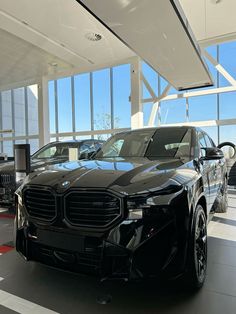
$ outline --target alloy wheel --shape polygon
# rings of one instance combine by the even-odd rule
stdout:
[[[198,216],[197,215],[195,234],[195,259],[196,273],[198,277],[199,282],[203,282],[205,277],[206,270],[207,264],[207,232],[206,221],[205,217],[204,212],[200,212]]]

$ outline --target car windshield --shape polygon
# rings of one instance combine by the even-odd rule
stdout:
[[[98,159],[100,158],[129,157],[169,157],[173,158],[188,157],[190,156],[191,146],[191,129],[181,128],[161,128],[156,130],[151,129],[132,131],[124,133],[120,133],[113,136],[105,143],[101,149],[94,157]]]
[[[77,148],[73,145],[71,145],[67,143],[61,143],[59,144],[53,144],[49,146],[43,148],[36,153],[32,156],[32,159],[43,159],[60,158],[69,158],[69,148]]]

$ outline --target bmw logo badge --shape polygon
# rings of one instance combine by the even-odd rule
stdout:
[[[70,181],[65,181],[60,185],[65,188],[69,186],[70,185]]]

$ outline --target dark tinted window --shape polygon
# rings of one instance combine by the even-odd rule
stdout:
[[[150,157],[189,157],[191,149],[191,129],[178,128],[174,129],[168,128],[163,128],[157,130],[150,143],[145,156]]]

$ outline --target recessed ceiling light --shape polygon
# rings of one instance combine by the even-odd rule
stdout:
[[[90,32],[85,34],[85,38],[86,38],[91,41],[98,41],[102,39],[102,35],[97,33]]]

